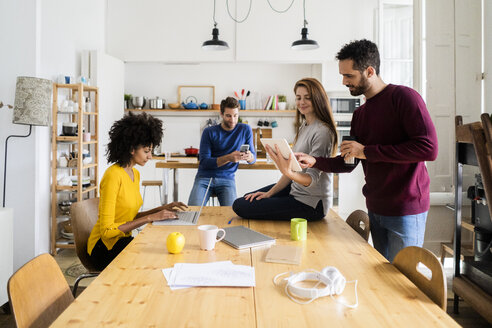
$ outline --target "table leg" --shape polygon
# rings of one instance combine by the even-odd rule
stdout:
[[[173,201],[179,201],[178,198],[178,169],[174,169],[173,180],[174,184],[173,197]]]
[[[164,204],[168,204],[168,189],[169,173],[169,169],[163,169],[162,181],[163,183],[162,197],[163,201]]]

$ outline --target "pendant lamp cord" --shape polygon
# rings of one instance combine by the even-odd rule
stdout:
[[[231,15],[229,5],[229,0],[226,0],[227,10],[228,13],[231,19],[237,23],[241,23],[245,21],[249,16],[251,11],[252,5],[252,0],[250,0],[249,7],[246,17],[243,18],[245,19],[239,20],[238,20]]]
[[[267,0],[268,3],[272,10],[278,13],[284,13],[288,11],[292,6],[294,2],[294,0],[292,0],[289,6],[284,10],[278,10],[274,8],[270,2],[270,0]]]
[[[218,26],[217,25],[217,23],[215,17],[216,1],[217,0],[214,0],[213,15],[214,27]]]
[[[308,24],[308,23],[306,19],[305,8],[305,0],[303,0],[303,8],[304,24],[304,29]]]
[[[9,138],[14,137],[22,138],[26,138],[30,136],[32,131],[32,125],[29,125],[29,133],[26,135],[12,135],[8,136],[5,142],[5,159],[4,166],[3,185],[3,207],[5,207],[6,201],[6,177],[7,161],[7,157],[8,151],[7,153],[8,142]]]

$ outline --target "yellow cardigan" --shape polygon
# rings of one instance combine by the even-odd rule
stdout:
[[[131,232],[125,233],[118,229],[119,226],[134,219],[143,202],[140,192],[139,186],[140,178],[139,171],[132,167],[134,175],[133,182],[127,172],[118,164],[114,164],[106,170],[100,184],[99,218],[96,224],[92,230],[87,243],[87,251],[90,255],[99,238],[110,251],[118,240],[123,237],[131,236]]]

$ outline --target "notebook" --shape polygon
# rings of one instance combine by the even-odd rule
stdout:
[[[261,143],[262,143],[266,150],[266,145],[270,146],[275,153],[276,150],[275,145],[279,147],[280,152],[286,160],[292,154],[293,159],[290,166],[291,170],[295,172],[299,172],[303,170],[294,155],[292,150],[287,142],[285,138],[281,139],[261,138],[260,139]],[[277,166],[276,163],[275,166]]]
[[[266,254],[265,258],[265,262],[269,262],[289,264],[294,264],[299,265],[301,262],[302,252],[302,248],[300,247],[285,245],[273,245]]]
[[[275,239],[246,227],[240,225],[238,226],[223,228],[226,232],[225,238],[222,241],[233,247],[237,249],[241,249],[259,246],[266,245],[275,244]]]
[[[210,179],[199,211],[186,211],[176,212],[177,219],[164,220],[160,221],[154,221],[152,225],[196,225],[200,216],[205,203],[212,179],[211,177]]]

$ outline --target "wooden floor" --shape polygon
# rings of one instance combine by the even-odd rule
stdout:
[[[453,314],[453,293],[449,288],[448,293],[448,304],[447,311],[450,315],[453,318],[463,327],[468,328],[472,328],[492,327],[491,325],[475,312],[472,308],[462,301],[460,303],[460,314]],[[81,265],[73,250],[64,250],[55,258],[63,271],[68,282],[72,287],[74,279],[80,274]],[[15,328],[15,323],[12,315],[6,313],[6,307],[2,307],[0,310],[0,328]],[[448,282],[452,280],[452,270],[445,270]],[[83,287],[79,287],[78,294],[83,291]],[[84,281],[80,284],[83,286],[91,281],[85,282]],[[447,286],[451,286],[449,282]]]

